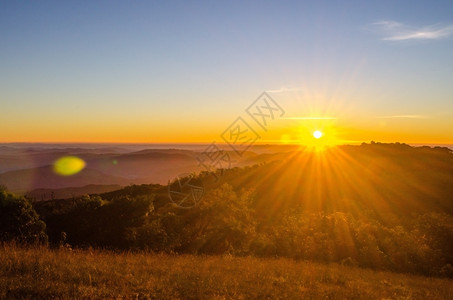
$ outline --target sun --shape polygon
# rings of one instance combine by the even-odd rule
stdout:
[[[317,139],[321,138],[323,135],[323,133],[321,131],[317,130],[313,132],[313,137]]]

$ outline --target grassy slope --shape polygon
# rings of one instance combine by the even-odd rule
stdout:
[[[284,259],[264,259],[248,257],[171,255],[140,253],[115,253],[103,251],[75,250],[50,250],[46,248],[26,249],[8,245],[0,247],[0,299],[23,298],[36,299],[61,298],[107,298],[140,299],[154,298],[165,299],[251,299],[278,298],[333,299],[453,299],[453,280],[374,271],[338,265],[327,265]]]

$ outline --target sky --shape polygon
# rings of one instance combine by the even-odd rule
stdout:
[[[240,116],[259,136],[261,142],[312,143],[314,130],[323,131],[323,142],[335,144],[376,141],[391,142],[453,144],[453,1],[129,1],[0,1],[0,142],[58,142],[173,143],[222,141],[222,134]],[[245,111],[264,91],[285,111],[264,128],[258,126]]]

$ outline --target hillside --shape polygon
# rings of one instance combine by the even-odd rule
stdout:
[[[90,184],[85,186],[79,187],[73,187],[52,189],[50,188],[46,189],[40,188],[41,189],[36,189],[26,193],[27,198],[33,201],[41,201],[53,199],[67,199],[82,196],[80,195],[92,194],[105,193],[117,190],[119,190],[123,187],[119,185],[100,185]]]
[[[77,247],[89,246],[113,249],[147,249],[160,252],[195,254],[221,254],[248,255],[266,257],[284,257],[330,263],[345,263],[369,268],[435,276],[453,276],[453,202],[453,154],[446,148],[412,147],[402,144],[373,144],[339,147],[322,152],[292,151],[284,154],[285,158],[242,168],[237,167],[215,173],[203,172],[193,178],[203,187],[203,195],[198,205],[184,210],[176,206],[169,199],[169,187],[157,184],[134,185],[115,191],[72,199],[36,202],[32,205],[47,225],[47,234],[52,245],[62,243],[62,232],[66,233],[64,242]]]
[[[275,160],[271,163],[238,169],[228,170],[222,180],[232,185],[237,191],[245,187],[254,189],[256,193],[255,208],[264,214],[270,214],[296,206],[306,211],[319,211],[330,212],[343,211],[357,216],[366,212],[382,218],[393,216],[397,217],[406,216],[416,212],[443,212],[453,215],[453,152],[447,148],[413,147],[403,144],[383,144],[375,143],[358,146],[341,146],[322,152],[295,151],[287,153],[285,159]]]

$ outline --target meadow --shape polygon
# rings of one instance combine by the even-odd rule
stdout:
[[[325,264],[281,258],[238,257],[226,255],[209,256],[203,255],[182,255],[160,254],[142,251],[136,252],[118,252],[90,249],[82,250],[62,248],[56,249],[41,246],[31,247],[20,247],[10,243],[0,245],[0,299],[211,299],[453,299],[453,280],[372,270],[338,264]]]

